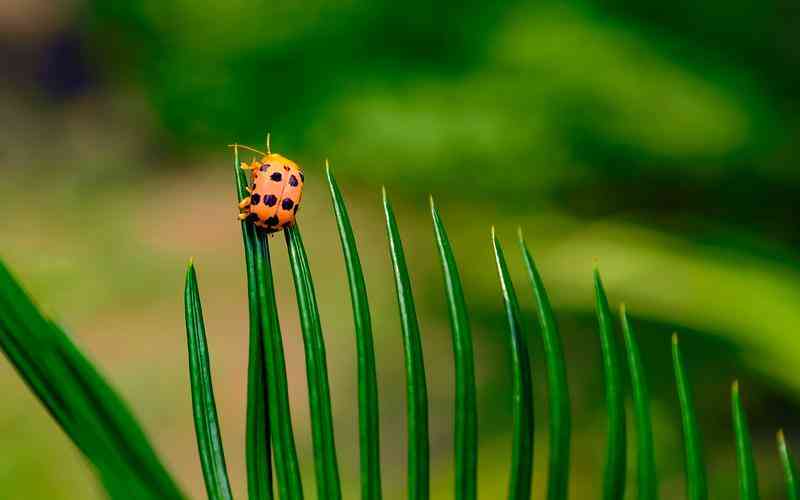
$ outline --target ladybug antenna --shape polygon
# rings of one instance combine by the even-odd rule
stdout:
[[[235,144],[231,144],[227,146],[235,149],[242,148],[250,151],[255,152],[263,156],[267,155],[261,151],[258,150],[248,146],[236,143]]]
[[[270,145],[270,134],[271,133],[267,132],[266,142],[267,154],[271,154]]]

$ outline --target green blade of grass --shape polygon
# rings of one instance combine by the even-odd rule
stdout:
[[[359,431],[361,494],[362,500],[380,500],[382,496],[381,489],[379,416],[377,379],[373,337],[367,292],[362,269],[351,224],[343,198],[331,170],[326,161],[326,171],[339,233],[348,279],[353,311],[357,350],[358,393],[359,407]]]
[[[87,419],[81,418],[81,411],[86,405],[73,401],[72,384],[66,384],[62,387],[57,381],[67,380],[70,376],[58,359],[52,355],[47,344],[39,342],[37,354],[32,354],[27,345],[17,337],[36,338],[36,333],[27,329],[15,320],[14,315],[5,308],[6,304],[0,303],[0,346],[25,383],[40,400],[48,412],[61,427],[76,446],[93,465],[101,483],[111,498],[119,498],[118,494],[126,483],[136,484],[137,478],[133,477],[119,458],[100,440],[100,432],[95,433],[87,432],[88,428],[79,424],[91,420],[92,414]]]
[[[115,500],[139,499],[146,500],[153,500],[160,497],[148,481],[145,471],[137,471],[124,458],[118,454],[114,443],[104,430],[100,428],[101,423],[88,405],[83,402],[67,402],[68,413],[75,415],[75,422],[62,426],[78,447],[92,463],[99,480],[109,497]],[[88,433],[80,432],[90,427],[98,429],[96,436],[89,437]],[[59,370],[48,373],[47,378],[53,373],[61,372]],[[72,396],[66,398],[71,400]]]
[[[118,450],[117,454],[125,458],[134,470],[139,471],[144,484],[150,484],[159,497],[182,498],[180,490],[159,459],[149,440],[124,401],[106,382],[97,369],[69,339],[67,335],[55,323],[50,323],[50,327],[54,332],[53,339],[57,354],[63,361],[76,385],[88,400],[90,406],[103,426],[108,430]]]
[[[194,266],[190,261],[187,271],[185,293],[185,310],[189,357],[189,365],[193,410],[198,446],[206,488],[209,500],[228,500],[232,499],[222,443],[212,385],[202,309]]]
[[[285,359],[276,302],[269,247],[266,232],[253,229],[255,238],[252,249],[253,262],[255,271],[256,298],[266,370],[267,411],[278,495],[283,500],[297,500],[303,498],[303,490],[292,425],[289,401]],[[237,193],[242,196],[246,182],[243,175],[237,167],[235,174]]]
[[[455,500],[475,500],[477,493],[478,432],[477,423],[477,401],[474,368],[473,344],[462,286],[455,258],[439,213],[431,196],[430,202],[437,246],[443,271],[446,297],[451,327],[455,366],[454,452],[455,466]]]
[[[102,483],[112,497],[118,498],[120,494],[127,492],[127,497],[181,499],[182,494],[158,458],[144,433],[122,400],[59,327],[44,317],[0,261],[0,345],[25,381],[76,445],[94,465]]]
[[[625,420],[624,389],[621,376],[619,347],[613,329],[613,324],[610,310],[599,272],[595,268],[594,277],[596,296],[596,305],[603,362],[606,399],[608,416],[608,433],[607,456],[604,477],[603,499],[608,500],[620,500],[624,497],[626,465],[626,429]]]
[[[248,297],[249,331],[247,399],[246,422],[246,456],[248,495],[251,500],[273,500],[273,483],[271,457],[271,443],[269,413],[267,406],[269,399],[267,384],[267,368],[263,341],[264,333],[259,312],[261,308],[258,299],[258,283],[256,271],[257,236],[255,226],[243,220],[241,224],[246,270]],[[237,202],[247,196],[247,182],[239,163],[238,149],[234,150],[234,171],[236,186]]]
[[[336,500],[342,498],[334,435],[330,393],[325,346],[314,287],[307,256],[298,225],[296,223],[284,231],[295,287],[305,350],[312,434],[317,480],[318,498]]]
[[[43,403],[46,409],[78,447],[92,462],[97,462],[98,455],[107,451],[99,441],[99,433],[90,431],[81,425],[80,411],[87,408],[83,395],[75,385],[61,357],[56,354],[53,336],[57,333],[49,328],[49,322],[41,314],[4,265],[0,261],[0,345],[25,382]],[[97,465],[102,472],[102,463]]]
[[[706,472],[701,440],[700,430],[696,419],[692,397],[692,391],[684,365],[677,334],[672,336],[672,350],[673,362],[676,380],[676,386],[680,403],[686,466],[687,500],[707,500],[708,494]]]
[[[740,490],[740,498],[743,500],[759,500],[758,488],[757,473],[755,463],[753,456],[752,445],[745,412],[741,400],[738,381],[734,381],[732,385],[731,394],[733,421],[733,425],[735,434],[736,450]]]
[[[547,499],[552,500],[565,500],[568,495],[568,484],[570,461],[571,412],[565,360],[561,339],[553,311],[543,282],[527,246],[521,228],[518,232],[518,238],[529,279],[536,299],[544,349],[549,391],[548,403],[550,420],[549,425],[549,465]]]
[[[798,474],[796,462],[790,448],[788,447],[783,430],[779,430],[777,434],[777,443],[780,460],[783,468],[787,492],[787,498],[790,500],[800,500],[800,483],[798,480]]]
[[[513,376],[513,396],[512,462],[508,498],[512,500],[529,500],[531,496],[533,459],[534,421],[532,390],[532,375],[527,340],[522,330],[518,301],[507,267],[501,246],[492,227],[492,242],[496,260],[509,330]]]
[[[637,433],[638,485],[638,500],[658,500],[658,485],[655,461],[649,393],[639,349],[632,326],[629,321],[624,303],[620,308],[620,313],[630,375]]]
[[[80,429],[75,426],[74,417],[67,409],[68,405],[50,382],[44,370],[21,344],[16,337],[15,331],[28,335],[12,321],[6,311],[0,310],[0,345],[8,359],[15,368],[31,391],[35,394],[55,421],[61,426],[79,449],[91,459],[90,451],[81,437]],[[3,304],[0,304],[2,310]]]
[[[418,321],[411,289],[411,285],[400,236],[392,208],[384,188],[383,193],[383,203],[387,226],[390,254],[395,278],[396,292],[399,308],[403,339],[406,373],[408,425],[408,488],[409,500],[427,500],[429,496],[429,447],[427,391],[422,349]]]

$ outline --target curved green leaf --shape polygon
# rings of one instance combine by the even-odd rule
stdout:
[[[619,347],[613,329],[613,324],[607,299],[598,270],[594,269],[594,277],[596,296],[596,308],[599,326],[603,363],[607,409],[609,421],[608,433],[607,456],[604,478],[603,499],[608,500],[620,500],[624,497],[626,465],[626,433],[624,395],[624,388],[621,376]]]
[[[246,458],[248,495],[251,500],[273,500],[273,485],[271,455],[271,443],[269,413],[267,407],[269,396],[267,389],[267,369],[263,342],[264,332],[261,326],[260,312],[261,307],[258,301],[258,286],[256,270],[257,237],[255,226],[243,220],[241,224],[247,281],[249,322],[248,369],[245,450]],[[248,195],[246,190],[247,182],[239,163],[238,147],[234,152],[234,171],[236,187],[237,202]]]
[[[325,346],[314,288],[307,256],[299,229],[296,223],[284,231],[295,287],[305,349],[313,445],[317,480],[318,498],[335,500],[341,498],[341,488],[336,454]]]
[[[126,489],[136,492],[140,498],[154,498],[143,491],[147,489],[130,465],[126,463],[123,454],[118,453],[114,446],[123,443],[115,443],[109,439],[96,412],[91,407],[67,368],[53,350],[49,335],[38,336],[44,332],[33,326],[46,324],[46,320],[40,316],[27,316],[24,321],[16,315],[5,301],[0,301],[0,346],[28,386],[42,402],[49,413],[64,430],[78,448],[95,467],[100,481],[111,498],[123,498],[122,493]],[[10,298],[4,293],[3,298]]]
[[[740,497],[743,500],[759,500],[758,488],[757,473],[755,463],[753,456],[752,445],[745,412],[741,400],[738,381],[734,381],[732,385],[731,396],[733,420],[733,424],[735,435],[738,475],[739,473]]]
[[[228,500],[232,499],[225,461],[212,385],[202,309],[194,266],[190,263],[187,270],[185,292],[185,310],[188,345],[190,379],[196,435],[206,488],[209,500]]]
[[[403,339],[406,372],[408,425],[408,491],[410,500],[427,500],[429,496],[429,444],[427,391],[422,348],[417,317],[411,289],[411,285],[401,240],[392,208],[384,188],[383,193],[383,201],[387,227],[390,255],[395,278],[396,291],[399,309]]]
[[[798,481],[798,474],[796,462],[790,448],[786,442],[783,430],[779,430],[777,434],[777,442],[779,454],[784,473],[787,491],[787,496],[789,500],[800,500],[800,481]]]
[[[455,366],[454,450],[455,468],[455,500],[475,500],[477,493],[478,430],[477,425],[477,401],[474,368],[473,344],[462,286],[452,249],[438,211],[431,196],[430,203],[437,245],[443,270],[445,290],[451,327]]]
[[[527,246],[521,228],[518,231],[518,238],[526,268],[537,303],[539,322],[541,327],[548,381],[549,433],[549,449],[548,500],[565,500],[568,495],[568,483],[570,463],[571,412],[565,359],[561,339],[550,302],[542,280]]]
[[[681,409],[681,413],[686,465],[687,500],[707,500],[708,494],[706,472],[699,427],[696,418],[692,398],[692,391],[683,362],[677,334],[672,336],[672,350],[673,362],[676,380],[676,385]]]
[[[48,321],[53,332],[53,340],[57,355],[63,362],[78,389],[88,401],[91,410],[109,435],[109,439],[116,449],[115,453],[119,458],[129,463],[132,471],[141,477],[142,488],[143,492],[149,489],[158,497],[182,498],[182,494],[173,479],[161,463],[149,440],[129,409],[126,402],[111,388],[97,369],[70,340],[59,326]]]
[[[361,496],[362,500],[381,500],[380,443],[378,390],[371,320],[365,282],[353,232],[343,198],[330,168],[326,162],[326,171],[346,267],[352,304],[357,348],[358,389],[359,409],[359,440],[360,452]]]
[[[496,260],[509,330],[513,373],[513,416],[511,473],[508,498],[512,500],[529,500],[531,496],[534,441],[534,419],[532,389],[532,377],[528,345],[520,320],[519,306],[501,246],[492,227],[492,242]]]
[[[84,355],[58,326],[43,316],[4,265],[0,261],[0,346],[22,377],[56,421],[95,467],[101,482],[112,498],[179,499],[183,497],[178,487],[156,455],[146,436],[125,403]]]
[[[645,373],[634,332],[628,318],[624,303],[620,308],[620,312],[631,382],[635,419],[637,430],[638,478],[638,500],[658,500],[658,484],[655,461],[649,391],[645,377]]]

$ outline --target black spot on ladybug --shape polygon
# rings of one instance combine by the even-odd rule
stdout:
[[[294,204],[293,200],[289,198],[284,198],[281,204],[281,205],[284,210],[290,210],[293,208]]]
[[[266,196],[265,196],[263,201],[265,205],[270,207],[274,206],[277,202],[278,200],[276,196],[277,195],[271,194]]]
[[[298,181],[296,177],[293,175],[291,175],[289,180],[289,184],[294,187],[298,185]]]
[[[284,167],[283,167],[285,171],[290,171],[290,167],[288,165],[284,165]]]
[[[261,199],[261,196],[257,193],[253,193],[251,196],[251,204],[255,205],[259,203]]]
[[[247,218],[247,220],[253,222],[258,221],[258,215],[254,213],[250,213]]]
[[[300,177],[303,182],[304,182],[304,174],[301,172],[299,172]]]
[[[276,216],[271,216],[265,220],[265,223],[271,226],[277,225],[279,221],[278,217]]]
[[[269,169],[270,165],[268,164],[263,164],[260,168],[261,171],[267,171]]]
[[[279,172],[274,172],[270,177],[272,181],[279,182],[282,180],[282,174]]]

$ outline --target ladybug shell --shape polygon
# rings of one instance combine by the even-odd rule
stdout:
[[[277,232],[292,224],[301,201],[304,178],[302,171],[296,163],[278,154],[270,154],[265,156],[259,161],[254,161],[252,173],[252,186],[250,211],[252,220],[256,226],[263,228],[269,233]]]

